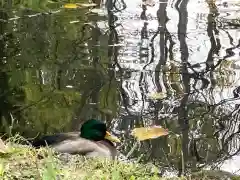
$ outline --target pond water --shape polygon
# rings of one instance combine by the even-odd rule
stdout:
[[[71,9],[62,8],[63,3],[58,3],[44,0],[30,1],[17,1],[1,2],[0,13],[0,55],[1,59],[0,78],[1,94],[0,98],[1,132],[10,135],[18,133],[28,138],[49,133],[78,130],[82,121],[92,117],[102,119],[112,131],[122,139],[122,144],[118,149],[129,159],[144,163],[151,163],[160,167],[162,175],[173,174],[179,175],[184,173],[201,169],[220,169],[239,174],[240,164],[240,112],[240,5],[239,1],[226,1],[182,0],[172,1],[162,0],[156,1],[154,6],[144,6],[140,0],[125,1],[121,0],[100,2],[98,7]],[[160,125],[169,129],[172,133],[168,136],[141,142],[137,142],[131,135],[131,129],[137,126]]]

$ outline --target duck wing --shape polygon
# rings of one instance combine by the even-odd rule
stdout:
[[[47,145],[49,146],[60,143],[61,142],[67,140],[73,140],[79,138],[79,132],[71,132],[67,133],[59,133],[54,135],[50,135],[44,136],[42,138],[35,140],[32,142],[32,146],[33,146],[37,148],[41,147],[42,146],[47,146]]]
[[[80,137],[79,137],[75,139],[65,139],[65,140],[58,143],[56,143],[51,146],[55,151],[63,153],[76,154],[83,154],[83,155],[90,151],[93,151],[95,146],[94,142],[91,141]]]
[[[53,145],[52,148],[56,151],[62,153],[75,154],[84,155],[88,157],[105,157],[114,158],[116,155],[116,149],[115,147],[111,147],[101,143],[102,142],[96,142],[82,138],[78,137],[80,138],[75,139],[62,141],[63,142]]]

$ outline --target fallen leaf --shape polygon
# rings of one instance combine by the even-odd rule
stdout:
[[[77,4],[68,3],[68,4],[63,5],[64,8],[69,9],[75,9],[79,7]]]
[[[144,5],[152,7],[156,5],[154,4],[156,4],[154,0],[145,0],[141,3]]]
[[[119,42],[119,44],[107,45],[110,46],[114,46],[112,47],[120,46],[124,46],[124,44],[120,44]]]
[[[158,92],[160,93],[153,93],[149,95],[149,98],[157,100],[158,99],[163,99],[167,97],[166,93],[162,92]]]
[[[94,3],[89,4],[81,3],[77,3],[77,5],[84,7],[93,7],[98,5]]]
[[[100,15],[107,15],[106,11],[102,10],[104,9],[98,8],[94,8],[90,10],[90,12],[99,14]]]
[[[81,22],[77,20],[75,21],[70,21],[70,24]],[[68,88],[74,88],[71,86],[65,86]]]
[[[6,153],[7,149],[6,146],[1,138],[0,139],[0,153],[3,153],[1,154]]]
[[[141,141],[149,139],[154,139],[159,137],[162,136],[168,135],[168,133],[169,133],[167,129],[162,128],[161,126],[154,126],[150,127],[146,127],[134,128],[132,131],[132,135],[136,137],[139,141]]]

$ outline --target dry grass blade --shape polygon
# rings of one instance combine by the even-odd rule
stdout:
[[[160,126],[153,126],[151,127],[146,127],[134,128],[132,132],[132,135],[136,137],[139,141],[147,140],[148,139],[152,139],[162,136],[168,135],[168,133],[169,133],[167,129],[165,129]]]

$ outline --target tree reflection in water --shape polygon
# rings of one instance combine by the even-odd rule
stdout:
[[[206,168],[216,169],[233,157],[237,159],[239,151],[239,85],[238,81],[239,71],[238,59],[240,44],[237,34],[238,24],[235,19],[224,18],[224,8],[229,8],[229,12],[234,14],[230,5],[217,5],[214,1],[192,2],[187,0],[175,1],[160,0],[154,6],[138,1],[109,0],[105,3],[101,1],[93,1],[98,5],[94,11],[87,8],[72,10],[62,9],[59,3],[11,3],[1,3],[0,17],[1,77],[0,81],[1,85],[1,133],[5,133],[9,136],[18,132],[27,137],[62,131],[78,130],[83,120],[93,117],[104,120],[110,129],[123,138],[123,143],[118,149],[125,155],[130,155],[129,159],[146,163],[150,162],[160,167],[162,174],[170,171],[180,175]],[[152,125],[162,125],[174,133],[168,136],[137,143],[130,133],[134,127]],[[162,98],[150,98],[151,93],[163,94]],[[129,153],[134,145],[135,149]]]

